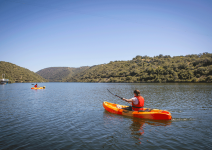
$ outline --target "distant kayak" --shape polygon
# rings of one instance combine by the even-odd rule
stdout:
[[[30,89],[45,89],[45,86],[41,87],[33,87]]]
[[[103,106],[107,111],[112,113],[121,115],[134,117],[146,119],[161,120],[171,120],[172,118],[171,113],[165,110],[153,109],[148,108],[144,108],[144,110],[142,111],[131,111],[122,109],[120,108],[125,108],[129,106],[120,105],[104,101],[103,104]]]

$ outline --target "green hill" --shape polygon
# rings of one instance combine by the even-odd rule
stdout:
[[[166,56],[161,55],[153,57],[143,56],[137,56],[129,61],[116,61],[105,64],[97,65],[90,68],[65,80],[67,82],[212,82],[212,54],[208,53],[202,53],[204,54],[195,55],[177,56],[171,57],[166,55]]]
[[[24,68],[8,62],[0,61],[0,75],[5,74],[5,78],[10,80],[9,81],[10,83],[21,82],[47,82],[49,81],[43,78],[37,74],[29,70]]]
[[[35,72],[44,78],[48,80],[50,81],[48,82],[62,82],[67,80],[67,78],[69,78],[76,74],[81,72],[89,68],[89,67],[72,68],[68,67],[48,67],[50,68],[46,68],[41,70],[37,72]]]

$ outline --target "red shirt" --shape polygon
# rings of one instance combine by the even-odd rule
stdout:
[[[37,85],[33,86],[36,87],[37,87]]]

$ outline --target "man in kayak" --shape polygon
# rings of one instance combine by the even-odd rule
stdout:
[[[144,98],[140,95],[140,91],[138,90],[134,90],[134,97],[130,99],[127,99],[123,98],[121,99],[127,102],[133,106],[131,108],[131,106],[126,108],[122,108],[125,109],[133,111],[140,111],[141,110],[142,112],[144,105]]]
[[[37,82],[36,85],[34,87],[38,88],[37,87]]]

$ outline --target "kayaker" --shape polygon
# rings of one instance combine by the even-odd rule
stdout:
[[[123,98],[121,99],[127,102],[133,106],[131,108],[131,106],[124,109],[136,111],[143,110],[144,104],[144,98],[140,95],[140,91],[138,90],[134,90],[134,97],[130,99],[127,99]]]
[[[33,87],[36,87],[37,89],[37,84]]]

